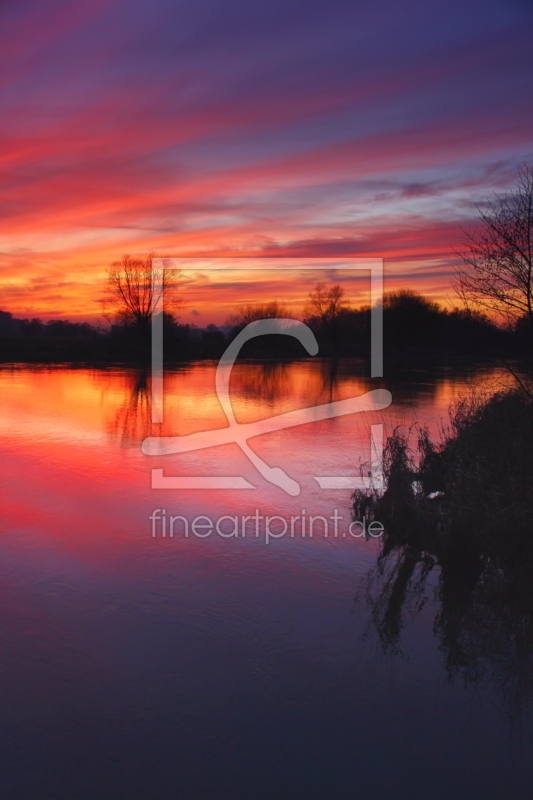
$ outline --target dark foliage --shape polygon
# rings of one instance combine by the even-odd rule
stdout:
[[[391,379],[414,363],[421,364],[436,357],[459,356],[487,358],[527,358],[530,350],[529,326],[519,321],[512,330],[498,327],[482,314],[457,309],[448,311],[412,290],[386,294],[383,302],[385,371]],[[48,321],[15,319],[7,312],[0,312],[0,357],[1,361],[120,361],[137,363],[150,359],[150,326],[125,320],[106,329],[60,320]],[[230,340],[251,320],[291,315],[279,302],[241,308],[239,314],[231,318],[231,324],[222,328],[211,325],[204,329],[181,324],[170,314],[165,314],[165,358],[171,361],[220,358]],[[334,328],[316,316],[308,316],[308,323],[318,338],[320,357],[368,357],[370,350],[370,307],[351,309],[342,302],[335,311]],[[243,358],[294,359],[304,357],[305,353],[299,343],[286,336],[270,336],[247,342],[242,351]]]
[[[451,417],[451,424],[440,444],[432,443],[426,430],[419,431],[416,451],[410,449],[407,436],[397,429],[388,440],[384,455],[385,493],[368,497],[358,492],[354,497],[354,513],[371,512],[385,527],[377,568],[370,576],[366,589],[371,601],[373,619],[384,649],[399,653],[401,633],[407,618],[419,611],[433,590],[439,605],[434,624],[450,678],[459,675],[468,682],[486,680],[496,683],[513,715],[533,696],[533,494],[533,402],[526,392],[518,390],[493,395],[490,399],[473,398],[458,404]],[[435,571],[435,582],[427,580]]]

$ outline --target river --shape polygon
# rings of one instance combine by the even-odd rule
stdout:
[[[396,426],[427,425],[435,438],[446,423],[449,405],[474,390],[493,391],[507,376],[493,367],[459,365],[415,371],[392,383],[367,380],[359,363],[309,360],[290,364],[238,363],[231,376],[230,395],[237,422],[247,423],[364,394],[379,386],[392,392],[388,408],[326,418],[256,436],[248,442],[262,463],[282,469],[300,488],[297,497],[264,478],[237,443],[170,455],[145,455],[140,448],[145,437],[173,437],[226,427],[228,422],[215,390],[215,364],[194,364],[166,372],[163,424],[152,424],[151,376],[142,370],[12,366],[0,370],[1,511],[0,562],[2,596],[0,682],[1,797],[10,798],[152,798],[328,798],[433,798],[525,798],[531,796],[530,708],[511,708],[505,687],[490,668],[477,681],[447,672],[442,641],[435,633],[437,568],[425,583],[424,596],[407,604],[399,643],[388,649],[377,634],[368,577],[375,574],[381,541],[352,527],[349,481],[368,475],[372,460],[371,427],[383,425],[384,437]],[[246,488],[155,488],[160,478],[239,478]],[[323,488],[317,478],[344,478],[344,488]]]

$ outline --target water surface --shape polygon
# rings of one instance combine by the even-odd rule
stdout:
[[[197,364],[166,375],[164,424],[152,426],[149,376],[142,371],[15,367],[0,370],[2,644],[0,734],[3,753],[0,796],[8,798],[398,798],[522,798],[531,797],[530,709],[510,707],[505,688],[493,673],[476,681],[449,678],[441,642],[434,632],[437,603],[430,590],[437,576],[429,578],[424,599],[402,623],[400,646],[386,649],[373,626],[371,597],[364,595],[379,552],[379,542],[345,535],[351,520],[349,490],[321,490],[315,476],[365,474],[370,457],[370,425],[426,424],[436,436],[453,401],[481,385],[493,386],[502,376],[492,369],[451,368],[418,373],[397,384],[382,384],[393,393],[389,410],[321,421],[250,440],[254,449],[270,466],[280,466],[301,484],[301,495],[291,497],[262,478],[235,444],[191,454],[150,458],[141,453],[140,444],[147,435],[179,435],[227,425],[214,389],[214,364]],[[238,364],[230,385],[237,420],[244,422],[363,393],[374,386],[356,362],[328,363],[307,361],[288,365]],[[340,534],[287,535],[266,543],[263,521],[237,537],[183,535],[153,536],[150,516],[156,507],[188,519],[274,515],[341,516]],[[165,475],[243,475],[255,490],[152,490],[151,468],[163,468]],[[220,530],[230,531],[233,523],[227,519]]]

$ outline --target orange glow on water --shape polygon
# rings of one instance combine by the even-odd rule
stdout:
[[[181,435],[228,425],[214,389],[215,366],[206,364],[168,373],[165,384],[165,414],[162,426],[151,425],[150,378],[139,370],[4,369],[0,371],[1,408],[0,427],[5,470],[1,484],[3,531],[32,529],[48,539],[58,537],[69,548],[102,550],[125,538],[147,537],[148,517],[154,507],[167,507],[177,513],[199,514],[250,513],[259,506],[267,513],[295,514],[303,507],[317,514],[336,504],[348,511],[350,493],[319,493],[313,474],[358,474],[358,463],[368,457],[369,424],[383,423],[388,433],[397,425],[428,424],[435,437],[453,401],[489,380],[494,371],[481,371],[471,376],[443,375],[433,383],[416,385],[406,396],[400,387],[391,386],[394,402],[388,410],[313,423],[251,440],[254,450],[271,465],[280,464],[302,483],[302,495],[295,500],[262,479],[234,444],[183,455],[149,459],[141,453],[140,444],[147,435]],[[326,362],[310,361],[286,365],[236,364],[232,375],[231,394],[237,421],[247,422],[337,399],[359,395],[371,388],[371,383],[351,368],[332,375]],[[151,468],[164,468],[166,474],[244,475],[256,488],[255,492],[155,491],[150,488]]]

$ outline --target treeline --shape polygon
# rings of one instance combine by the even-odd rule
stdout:
[[[501,357],[511,358],[527,356],[531,348],[531,327],[526,320],[507,326],[498,325],[483,313],[456,308],[448,310],[411,289],[385,293],[383,301],[383,331],[385,364],[389,370],[403,363],[434,356]],[[331,357],[369,357],[371,330],[371,306],[353,308],[346,302],[341,287],[319,285],[309,296],[310,301],[304,310],[303,319],[313,330],[319,344],[319,355]],[[240,312],[229,320],[232,324],[230,338],[252,321],[263,318],[292,317],[291,311],[279,302],[240,307]],[[287,355],[304,354],[300,346],[286,337],[271,337],[249,341],[243,349],[243,355],[259,357],[271,354]]]
[[[498,326],[482,314],[456,309],[449,311],[438,304],[413,291],[404,290],[385,294],[383,305],[383,331],[385,355],[396,356],[404,352],[433,351],[455,353],[490,354],[502,349],[509,351],[518,346],[519,335],[515,330]],[[370,345],[371,310],[369,306],[356,309],[342,309],[335,324],[336,330],[332,330],[332,324],[324,324],[318,319],[309,318],[308,323],[315,331],[322,350],[330,353],[336,349],[343,355],[350,355],[357,351],[368,352]]]
[[[132,323],[116,324],[106,327],[85,323],[75,323],[65,320],[16,319],[8,312],[0,311],[0,363],[14,362],[57,363],[71,362],[92,363],[146,363],[151,357],[151,328]],[[227,331],[214,325],[201,329],[193,325],[182,325],[170,315],[165,314],[164,327],[165,357],[173,361],[200,359],[213,359],[221,356],[228,344]]]
[[[530,327],[519,323],[508,327],[498,326],[483,314],[457,309],[449,310],[413,291],[405,290],[385,294],[383,304],[384,349],[386,362],[393,365],[415,356],[438,356],[515,357],[527,354],[530,347]],[[150,327],[131,323],[113,324],[107,328],[62,320],[16,319],[8,312],[0,312],[0,362],[106,362],[139,363],[149,361],[151,352]],[[337,286],[311,293],[315,302],[304,311],[304,320],[313,329],[320,346],[319,355],[331,357],[368,357],[370,346],[371,310],[369,306],[353,308],[334,299]],[[243,306],[222,328],[212,325],[203,328],[181,323],[168,313],[164,318],[165,359],[171,362],[219,358],[229,343],[244,326],[256,318],[294,316],[287,308],[275,303]],[[305,353],[299,343],[286,336],[270,336],[248,342],[242,350],[243,357],[280,359],[303,357]]]

